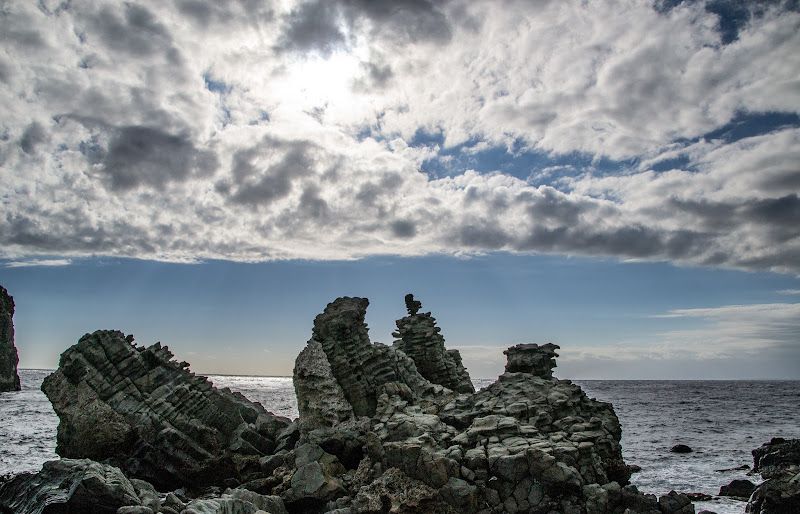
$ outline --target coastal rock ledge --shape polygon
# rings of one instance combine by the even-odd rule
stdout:
[[[611,405],[587,397],[576,384],[553,377],[558,345],[520,344],[506,350],[507,368],[495,383],[475,393],[459,354],[447,349],[430,313],[420,314],[421,302],[406,296],[407,316],[398,321],[397,341],[391,346],[370,342],[365,317],[368,299],[339,297],[314,319],[311,339],[296,361],[293,377],[300,416],[294,423],[271,414],[238,394],[216,389],[205,378],[194,375],[161,344],[137,348],[122,332],[102,331],[88,334],[62,355],[59,369],[42,384],[60,419],[57,451],[63,460],[47,464],[39,474],[22,474],[0,486],[0,508],[22,513],[77,512],[87,500],[110,507],[107,512],[126,513],[203,514],[321,513],[352,514],[383,513],[686,514],[695,512],[689,497],[673,491],[659,498],[641,493],[628,482],[631,470],[622,459],[620,424]],[[72,485],[85,482],[85,491]],[[94,498],[112,495],[108,501]]]
[[[20,380],[17,369],[18,362],[19,360],[17,350],[14,344],[14,335],[13,318],[15,305],[13,298],[4,287],[0,286],[0,392],[17,391],[21,390]]]

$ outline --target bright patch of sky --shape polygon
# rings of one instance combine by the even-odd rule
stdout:
[[[723,363],[714,376],[749,376],[735,352],[750,348],[796,348],[776,329],[795,313],[792,301],[800,266],[800,12],[797,0],[427,1],[318,0],[273,2],[132,1],[30,2],[0,2],[0,207],[0,283],[5,286],[27,273],[14,294],[25,296],[39,274],[69,282],[70,273],[87,273],[89,290],[104,287],[90,268],[131,270],[110,273],[128,290],[138,285],[125,279],[164,266],[178,274],[202,271],[217,285],[226,266],[273,278],[295,263],[323,272],[333,266],[355,284],[383,259],[401,259],[393,271],[404,284],[451,265],[487,290],[494,286],[480,263],[503,263],[524,277],[528,266],[575,269],[560,286],[578,293],[595,274],[638,277],[642,268],[659,284],[672,273],[702,281],[705,275],[760,281],[771,293],[756,300],[744,290],[712,284],[729,295],[699,303],[700,293],[687,285],[670,301],[615,326],[601,349],[596,331],[585,329],[579,338],[573,318],[535,337],[570,340],[563,350],[564,372],[585,378],[597,374],[593,362],[626,377],[619,344],[642,361],[639,372],[703,373],[680,359]],[[494,362],[479,349],[525,339],[526,323],[505,321],[519,330],[501,341],[464,343],[465,361]],[[751,325],[734,343],[730,316],[732,306],[752,307],[770,326]],[[329,298],[297,300],[306,324],[340,292],[328,289]],[[576,327],[610,315],[601,299],[593,296]],[[622,312],[638,312],[642,294],[619,303]],[[287,282],[284,289],[264,291],[266,305],[293,290]],[[525,301],[517,294],[500,301],[509,312]],[[44,326],[70,320],[40,310]],[[243,313],[250,293],[228,298]],[[463,329],[445,325],[444,329],[480,333],[466,317]],[[241,333],[235,338],[243,348],[258,335]],[[754,375],[781,375],[764,363]],[[643,328],[627,338],[625,326]],[[684,330],[663,323],[693,325]]]

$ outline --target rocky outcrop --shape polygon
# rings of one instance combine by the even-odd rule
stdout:
[[[17,350],[14,344],[14,335],[13,318],[15,306],[13,297],[9,295],[6,289],[0,286],[0,392],[13,391],[19,391],[21,388],[17,367],[19,360]]]
[[[786,514],[800,512],[800,439],[787,440],[774,437],[771,441],[752,451],[754,459],[753,471],[761,474],[765,481],[756,487],[749,500],[746,511],[749,514]]]
[[[60,419],[57,435],[57,454],[69,458],[88,458],[117,465],[129,476],[146,480],[160,487],[171,488],[186,484],[215,484],[234,485],[248,479],[249,475],[260,470],[259,458],[276,448],[281,431],[289,425],[290,421],[267,412],[262,406],[226,389],[218,390],[205,378],[189,372],[187,363],[172,360],[173,354],[159,343],[147,348],[133,345],[133,338],[118,331],[99,331],[86,335],[61,355],[58,369],[44,380],[42,388]]]
[[[0,486],[0,512],[10,512],[14,514],[60,514],[81,513],[104,514],[174,514],[180,512],[187,514],[288,514],[281,498],[274,496],[266,496],[244,489],[228,489],[222,494],[207,494],[201,498],[183,501],[174,494],[160,495],[152,485],[145,481],[127,478],[119,468],[87,459],[63,459],[45,463],[39,473],[23,473]]]
[[[364,298],[343,297],[331,302],[320,315],[315,318],[311,342],[319,343],[329,364],[333,376],[339,384],[355,416],[374,416],[379,397],[386,386],[401,387],[417,401],[428,399],[432,401],[442,397],[443,387],[427,380],[419,373],[413,360],[397,349],[379,343],[371,344],[364,319],[369,301]],[[305,403],[305,399],[301,393],[297,404]]]
[[[293,381],[298,401],[298,411],[300,415],[301,430],[305,432],[325,427],[334,427],[343,422],[354,418],[354,412],[341,387],[334,376],[330,365],[320,343],[312,339],[298,356],[296,360],[293,374]]]
[[[333,376],[355,415],[338,425],[325,422],[305,431],[297,447],[280,458],[284,465],[273,471],[273,483],[291,511],[299,506],[333,512],[460,512],[464,513],[517,512],[634,512],[659,514],[695,512],[688,496],[674,492],[659,498],[642,494],[627,483],[631,472],[622,459],[620,425],[611,405],[588,398],[576,384],[552,377],[557,345],[518,345],[506,351],[508,362],[505,373],[493,384],[476,393],[459,395],[441,385],[448,373],[422,375],[419,364],[406,355],[405,340],[391,348],[370,343],[363,320],[368,301],[356,298],[341,298],[331,303],[315,321],[313,337],[296,364],[295,381],[299,404],[310,403],[309,384],[328,373],[297,373],[309,367],[309,355],[314,355],[314,369],[326,370],[320,360],[327,359]],[[311,454],[316,465],[309,467],[308,450],[304,449],[304,476],[312,477],[322,494],[305,489],[301,504],[297,461],[300,449],[312,442],[317,449]],[[413,319],[429,319],[417,313],[421,304],[407,296],[409,316],[398,322],[398,327],[414,325]],[[433,321],[420,321],[417,326],[425,324],[428,336],[435,334]],[[440,338],[437,343],[437,356],[446,351]],[[335,419],[334,413],[323,413],[320,419]]]
[[[115,514],[120,507],[129,506],[142,506],[142,502],[133,485],[118,468],[86,459],[77,460],[69,459],[46,462],[38,474],[25,473],[18,475],[0,487],[0,510],[3,506],[16,514],[40,514],[68,512],[90,512],[100,514]]]
[[[404,298],[409,315],[396,321],[397,331],[392,334],[396,339],[392,346],[402,351],[415,362],[418,372],[429,381],[442,385],[458,393],[474,393],[474,387],[467,372],[462,363],[460,353],[456,349],[446,350],[444,343],[444,339],[430,312],[420,314],[421,302],[414,300],[413,295],[409,294]]]
[[[729,484],[721,487],[719,492],[719,496],[727,496],[747,500],[751,495],[755,488],[755,486],[751,481],[744,479],[734,479]]]

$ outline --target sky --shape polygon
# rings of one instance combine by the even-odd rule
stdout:
[[[146,346],[160,340],[201,373],[291,375],[294,359],[310,336],[313,317],[338,295],[369,297],[370,338],[390,345],[394,321],[404,315],[403,295],[411,291],[438,320],[449,348],[458,348],[473,378],[502,374],[505,347],[522,342],[560,344],[557,376],[564,378],[800,378],[800,6],[793,0],[652,1],[368,0],[81,2],[0,0],[0,283],[16,298],[15,328],[21,368],[54,368],[59,354],[87,331],[118,328]]]

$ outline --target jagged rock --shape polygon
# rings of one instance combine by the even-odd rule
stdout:
[[[421,376],[418,365],[402,349],[370,344],[363,320],[368,303],[365,299],[341,298],[332,303],[316,318],[312,340],[321,346],[333,375],[353,409],[354,419],[303,433],[298,448],[310,444],[348,464],[338,470],[342,490],[325,505],[331,512],[423,512],[455,510],[461,513],[490,512],[572,512],[605,513],[626,511],[647,514],[694,513],[689,497],[674,492],[658,500],[627,484],[631,470],[622,460],[620,425],[611,405],[588,398],[578,386],[552,377],[557,345],[519,345],[509,349],[507,371],[493,384],[476,393],[453,395],[451,390]],[[304,480],[322,484],[324,475],[319,468],[309,469],[306,478],[297,478],[297,448],[283,456],[281,465],[273,470],[273,482],[287,499]],[[421,305],[408,296],[409,318],[432,319],[417,313]],[[301,386],[302,396],[312,397]]]
[[[390,512],[401,514],[455,514],[459,512],[442,500],[435,490],[420,481],[412,479],[397,468],[390,468],[379,478],[368,485],[361,488],[352,504],[351,511],[355,514],[373,514]]]
[[[752,451],[754,458],[753,470],[760,473],[766,480],[755,489],[751,496],[746,509],[747,514],[786,514],[800,512],[800,439],[787,440],[774,437],[771,441]]]
[[[387,385],[395,383],[404,388],[417,400],[427,398],[433,401],[437,399],[445,400],[443,387],[432,383],[420,375],[413,360],[401,351],[379,343],[372,344],[369,339],[367,326],[364,320],[369,301],[364,298],[342,297],[327,305],[323,313],[315,317],[311,340],[320,343],[334,376],[356,416],[373,416],[376,411],[379,396]],[[305,403],[303,386],[299,390],[298,404]]]
[[[110,465],[98,463],[88,459],[62,459],[45,463],[39,473],[22,473],[0,486],[0,506],[4,507],[16,514],[36,514],[80,512],[89,512],[99,514],[115,514],[121,506],[142,506],[142,502],[135,492],[135,488],[119,469]]]
[[[695,510],[689,498],[684,494],[671,491],[666,495],[661,496],[658,501],[659,507],[662,513],[679,514],[694,514]]]
[[[764,479],[768,479],[779,473],[784,469],[794,466],[800,466],[800,439],[792,439],[788,440],[781,438],[774,438],[769,442],[764,444],[759,448],[752,450],[754,461],[753,471],[760,473]]]
[[[99,331],[86,335],[62,354],[58,369],[44,380],[42,387],[60,418],[56,452],[63,457],[109,460],[130,476],[143,479],[165,489],[172,489],[183,484],[202,485],[244,481],[251,472],[259,470],[258,458],[274,451],[279,433],[291,424],[288,419],[272,415],[260,405],[226,389],[218,390],[204,377],[194,375],[187,368],[188,364],[172,361],[173,354],[159,343],[147,348],[132,345],[133,338],[118,331]]]
[[[727,485],[721,486],[719,493],[720,496],[726,496],[747,499],[750,497],[756,486],[751,481],[744,479],[734,479]]]
[[[536,344],[519,344],[513,347],[509,348],[503,352],[507,357],[506,372],[515,373],[525,373],[532,374],[541,378],[546,379],[552,378],[552,371],[556,364],[555,360],[558,355],[555,350],[559,349],[559,346],[550,343],[540,346]]]
[[[428,313],[418,314],[417,312],[421,307],[421,302],[413,300],[413,295],[407,294],[405,300],[409,315],[396,321],[398,331],[392,334],[398,339],[393,342],[393,347],[402,351],[414,361],[418,372],[426,379],[460,393],[474,393],[474,387],[467,372],[462,363],[460,353],[456,349],[447,350],[444,345],[444,339],[440,333],[440,328],[436,326],[436,320]]]
[[[182,510],[181,514],[288,514],[286,509],[280,497],[262,495],[243,489],[228,489],[220,496],[212,498],[198,499],[191,502]]]
[[[13,298],[4,287],[0,286],[0,392],[13,391],[19,391],[21,388],[17,367],[19,360],[17,350],[14,344],[14,335],[13,318],[15,306]]]
[[[311,339],[298,356],[295,363],[293,377],[301,423],[300,428],[302,432],[308,432],[315,429],[326,427],[333,427],[354,417],[353,409],[345,396],[344,392],[334,376],[327,358],[320,343]]]

